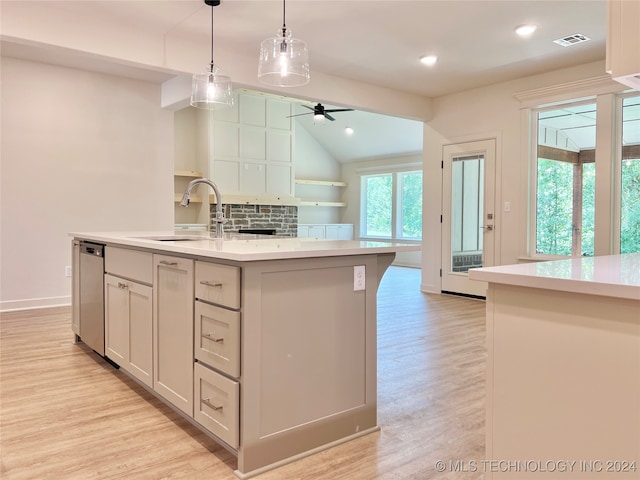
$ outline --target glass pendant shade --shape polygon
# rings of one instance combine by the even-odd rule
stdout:
[[[217,68],[212,64],[209,72],[194,74],[192,84],[191,105],[197,108],[207,109],[211,110],[220,108],[233,106],[233,100],[232,85],[230,77],[217,74]]]
[[[258,71],[258,80],[267,85],[286,87],[301,86],[307,84],[310,80],[309,57],[306,42],[292,38],[291,32],[283,28],[275,37],[268,38],[261,43]]]

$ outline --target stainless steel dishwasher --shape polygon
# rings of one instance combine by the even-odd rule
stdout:
[[[104,245],[84,241],[80,241],[79,270],[79,336],[82,341],[102,356],[105,354],[104,302]]]

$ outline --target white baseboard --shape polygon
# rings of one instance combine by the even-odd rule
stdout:
[[[0,312],[6,312],[18,310],[24,310],[45,308],[71,305],[71,296],[62,296],[60,297],[51,297],[31,299],[0,301]]]

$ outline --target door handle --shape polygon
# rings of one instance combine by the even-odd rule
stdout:
[[[488,225],[484,226],[480,226],[481,229],[485,229],[487,231],[492,231],[493,229],[493,225]]]

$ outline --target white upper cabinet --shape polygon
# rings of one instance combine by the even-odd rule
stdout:
[[[211,161],[211,178],[219,187],[222,194],[247,195],[268,195],[293,197],[294,160],[293,155],[293,135],[292,108],[289,102],[263,95],[239,92],[232,109],[215,111],[213,129],[213,157]]]

